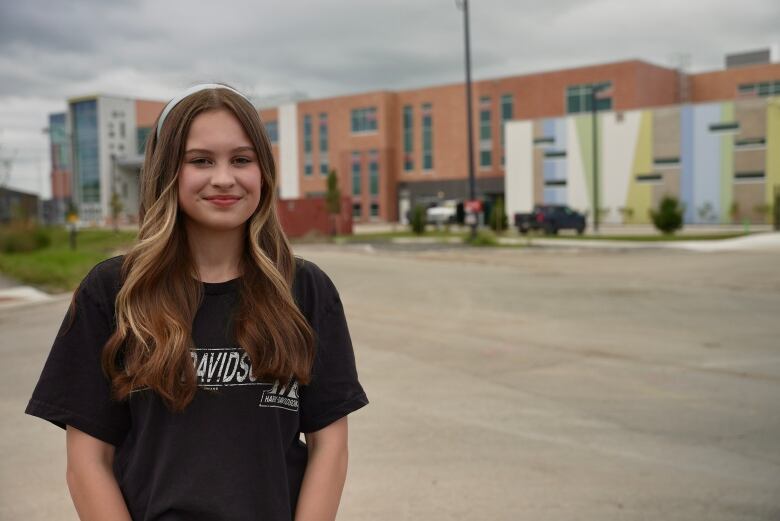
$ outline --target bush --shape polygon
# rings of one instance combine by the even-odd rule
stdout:
[[[427,221],[426,210],[424,206],[417,204],[412,208],[410,223],[412,231],[416,234],[421,235],[425,233],[426,219]]]
[[[684,206],[681,206],[678,199],[673,196],[667,195],[661,200],[658,211],[649,210],[650,215],[655,226],[658,230],[665,234],[672,234],[676,231],[682,228],[684,210]]]
[[[0,230],[0,251],[4,253],[10,253],[27,252],[48,247],[51,243],[51,237],[50,232],[42,228],[31,228],[27,229],[14,227]]]
[[[494,246],[498,245],[498,241],[496,237],[495,233],[490,230],[484,229],[479,229],[473,241],[469,234],[464,238],[464,242],[473,246]]]
[[[773,216],[774,226],[773,226],[775,230],[780,230],[780,189],[775,188],[775,191],[773,209]]]
[[[508,219],[505,210],[503,197],[498,197],[491,209],[489,220],[490,228],[495,231],[500,233],[508,228]]]

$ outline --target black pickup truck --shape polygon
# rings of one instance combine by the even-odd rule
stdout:
[[[531,213],[515,213],[514,218],[514,223],[520,233],[525,234],[530,230],[542,230],[547,234],[557,234],[560,229],[575,229],[579,235],[583,235],[586,225],[586,219],[584,215],[564,205],[536,205]]]

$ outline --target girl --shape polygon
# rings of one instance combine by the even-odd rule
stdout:
[[[190,521],[207,520],[334,520],[347,470],[347,414],[369,403],[357,376],[354,354],[341,300],[330,278],[316,264],[294,256],[276,217],[276,176],[270,143],[255,107],[241,94],[222,83],[195,86],[167,104],[148,140],[140,182],[140,228],[137,242],[127,253],[96,264],[77,289],[25,412],[49,421],[66,430],[68,486],[80,520]]]

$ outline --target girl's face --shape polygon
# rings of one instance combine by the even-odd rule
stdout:
[[[229,230],[243,226],[255,211],[260,201],[261,173],[256,152],[240,121],[228,109],[217,109],[203,112],[193,118],[186,141],[184,157],[178,175],[178,203],[190,229]]]

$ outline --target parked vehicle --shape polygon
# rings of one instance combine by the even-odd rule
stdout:
[[[441,205],[429,207],[426,211],[426,218],[428,223],[440,225],[440,224],[453,223],[456,221],[457,209],[457,201],[452,200],[450,201],[444,201]]]
[[[579,235],[583,234],[586,226],[586,219],[584,215],[572,209],[565,205],[548,205],[536,205],[531,213],[515,213],[514,218],[514,223],[520,233],[525,234],[530,230],[541,230],[548,234],[557,234],[560,229],[575,229]]]

